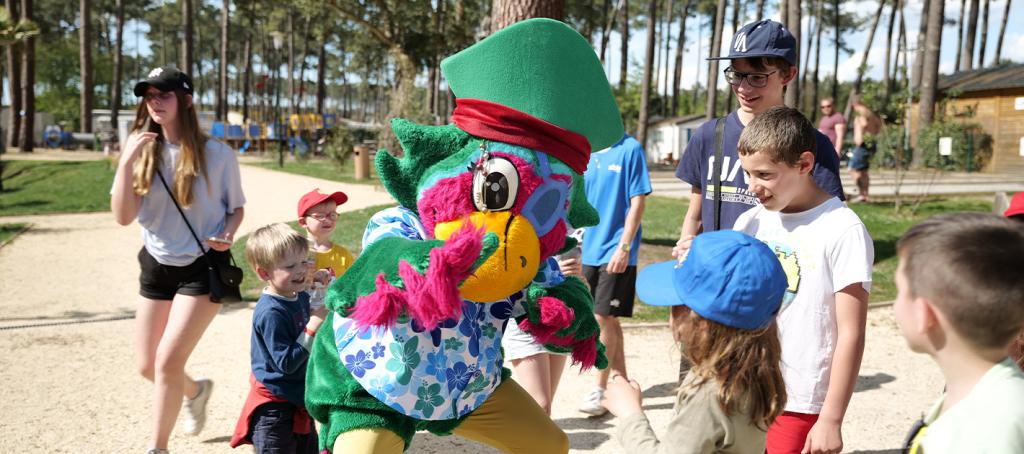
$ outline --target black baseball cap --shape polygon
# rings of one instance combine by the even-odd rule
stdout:
[[[718,60],[767,57],[778,57],[783,58],[793,65],[797,65],[796,40],[783,24],[769,20],[762,20],[744,25],[734,34],[728,55],[706,59],[708,60]]]
[[[136,96],[141,97],[145,95],[146,90],[150,87],[154,87],[161,91],[165,92],[177,90],[181,90],[188,94],[193,94],[193,83],[191,78],[186,74],[175,67],[171,66],[165,66],[156,68],[149,72],[146,79],[136,83],[133,90]]]

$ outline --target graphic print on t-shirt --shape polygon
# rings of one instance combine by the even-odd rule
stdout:
[[[784,295],[782,304],[780,308],[780,312],[786,309],[794,299],[799,288],[801,279],[801,271],[798,257],[796,251],[788,245],[771,240],[765,242],[774,252],[781,264],[787,278],[788,286]]]
[[[738,203],[750,206],[760,204],[755,194],[745,188],[729,185],[728,183],[736,183],[736,177],[742,174],[744,184],[748,184],[747,177],[743,172],[739,158],[734,160],[729,156],[723,156],[720,179],[721,185],[721,199],[723,203]],[[707,190],[703,193],[706,200],[714,200],[714,185],[713,181],[714,165],[714,155],[708,157],[707,176]]]

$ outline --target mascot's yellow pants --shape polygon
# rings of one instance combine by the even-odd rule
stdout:
[[[489,445],[507,453],[567,453],[569,448],[568,438],[526,391],[512,379],[503,382],[487,400],[456,428],[454,434]],[[386,429],[363,429],[343,433],[337,436],[332,453],[377,454],[402,454],[404,446],[403,438]]]

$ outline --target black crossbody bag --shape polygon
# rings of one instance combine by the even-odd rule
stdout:
[[[211,302],[228,303],[241,301],[240,285],[243,278],[243,270],[236,266],[230,250],[222,251],[204,248],[202,242],[192,227],[160,171],[156,168],[157,175],[195,240],[206,261],[209,275],[210,298]]]

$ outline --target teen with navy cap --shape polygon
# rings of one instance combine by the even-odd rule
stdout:
[[[147,448],[149,454],[167,454],[169,438],[180,411],[182,432],[188,435],[199,435],[205,423],[206,408],[213,386],[212,380],[193,378],[185,372],[186,363],[207,328],[221,308],[219,302],[211,299],[209,276],[204,250],[211,256],[228,254],[235,234],[244,216],[244,197],[235,153],[230,147],[205,135],[200,128],[192,95],[194,86],[188,75],[172,67],[155,68],[133,88],[139,103],[131,130],[119,159],[111,193],[111,208],[118,223],[126,226],[137,220],[142,229],[143,248],[138,252],[140,297],[135,319],[135,348],[137,371],[155,385],[151,438]],[[205,241],[201,249],[197,240]]]
[[[665,433],[659,442],[642,410],[640,387],[636,382],[614,374],[606,390],[605,406],[620,419],[618,438],[626,453],[765,453],[767,428],[784,409],[786,394],[780,367],[781,350],[775,320],[788,284],[784,270],[772,250],[761,241],[742,233],[724,229],[696,237],[683,263],[669,261],[651,265],[640,272],[637,282],[637,296],[646,304],[679,308],[674,314],[675,326],[683,352],[694,364],[680,388],[672,417]]]
[[[785,87],[796,79],[798,62],[795,37],[781,24],[768,19],[743,25],[734,35],[727,55],[715,59],[728,60],[724,75],[739,103],[739,108],[722,118],[713,119],[700,126],[689,142],[676,171],[676,176],[691,185],[690,201],[681,229],[680,238],[672,254],[678,256],[684,254],[695,234],[722,229],[731,229],[737,217],[746,210],[758,204],[757,197],[748,190],[748,180],[741,168],[736,149],[740,134],[753,118],[772,107],[784,105]],[[845,199],[839,175],[839,163],[831,142],[824,134],[816,133],[817,153],[813,175],[815,183],[827,192],[841,199]],[[720,149],[720,196],[715,196],[715,164],[716,148]],[[680,380],[685,373],[685,364],[680,367]]]

